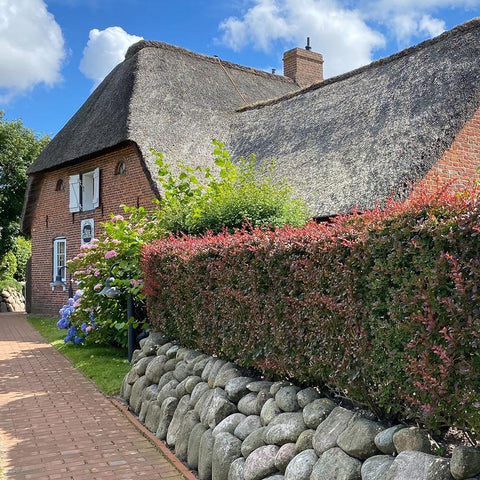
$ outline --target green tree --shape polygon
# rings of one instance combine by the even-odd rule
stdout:
[[[32,130],[25,127],[20,119],[11,121],[7,121],[4,117],[4,112],[0,110],[0,259],[13,247],[19,232],[19,226],[26,186],[27,178],[26,172],[28,167],[41,152],[50,139],[47,135],[40,137]]]

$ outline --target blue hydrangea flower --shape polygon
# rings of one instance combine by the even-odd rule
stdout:
[[[66,319],[62,317],[57,323],[57,328],[61,329],[65,329],[69,328],[70,324],[70,322]]]

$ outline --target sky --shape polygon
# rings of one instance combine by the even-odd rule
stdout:
[[[480,0],[167,0],[0,0],[0,110],[4,111],[6,120],[22,119],[24,125],[34,130],[38,135],[47,134],[54,136],[76,112],[111,69],[122,60],[128,47],[141,39],[162,41],[204,54],[218,56],[224,60],[268,71],[274,68],[281,74],[283,52],[295,47],[304,47],[308,36],[313,50],[324,55],[324,77],[331,77],[369,63],[432,37],[480,15]]]

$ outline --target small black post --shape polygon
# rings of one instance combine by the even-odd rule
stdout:
[[[132,322],[134,318],[134,306],[133,297],[131,293],[129,293],[127,299],[127,309],[128,331],[128,360],[130,363],[132,359],[136,341],[135,336],[133,324]]]
[[[73,298],[73,289],[72,278],[72,274],[70,274],[69,281],[68,296],[69,298]]]

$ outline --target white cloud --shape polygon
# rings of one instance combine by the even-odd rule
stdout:
[[[370,62],[373,57],[373,52],[386,44],[386,39],[394,39],[400,49],[441,33],[446,29],[446,23],[440,18],[440,10],[454,8],[475,11],[480,5],[480,0],[282,0],[244,0],[244,5],[248,6],[241,16],[227,18],[218,26],[222,32],[221,42],[235,50],[239,50],[248,45],[267,52],[273,49],[299,47],[303,46],[307,36],[311,37],[313,50],[324,54],[324,69],[326,77],[350,70]]]
[[[433,18],[429,15],[423,15],[419,23],[420,31],[425,32],[428,36],[433,37],[438,35],[445,31],[446,27],[445,22],[439,19]]]
[[[89,39],[83,53],[79,68],[86,77],[94,81],[95,88],[115,66],[122,61],[129,46],[141,40],[142,37],[131,35],[124,31],[121,27],[116,26],[114,27],[109,27],[104,30],[92,29],[89,34]]]
[[[361,5],[367,5],[370,9],[374,7],[375,11],[371,10],[372,15],[376,13],[385,14],[393,12],[410,12],[414,11],[425,12],[432,12],[439,9],[446,8],[468,9],[472,9],[480,4],[479,0],[369,0],[360,2]]]
[[[323,53],[325,60],[325,76],[332,76],[368,63],[371,59],[373,50],[384,45],[383,36],[369,27],[364,21],[358,11],[345,9],[334,0],[255,0],[255,5],[248,9],[242,18],[230,17],[220,24],[220,28],[223,32],[222,42],[234,49],[238,50],[250,43],[256,48],[268,51],[275,42],[282,41],[294,46],[303,46],[309,35],[314,50]]]
[[[60,28],[52,14],[48,12],[46,4],[43,0],[0,0],[0,101],[7,102],[15,97],[31,90],[34,86],[42,83],[51,86],[62,80],[60,71],[65,55],[64,39]]]
[[[480,6],[480,0],[370,0],[362,3],[361,9],[365,19],[377,21],[387,29],[389,35],[395,38],[400,47],[403,47],[417,41],[438,35],[446,29],[446,25],[443,20],[435,16],[442,9],[455,9],[472,10]]]

